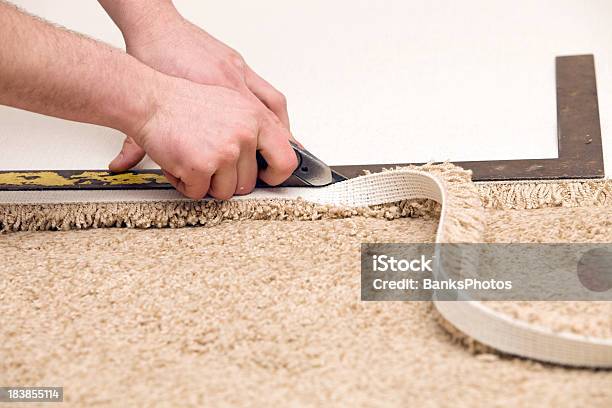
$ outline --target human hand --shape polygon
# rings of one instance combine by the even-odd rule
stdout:
[[[235,90],[262,108],[270,111],[289,129],[289,121],[285,97],[251,69],[237,52],[186,20],[173,8],[162,8],[160,18],[148,19],[145,24],[136,24],[126,25],[122,29],[125,38],[127,52],[131,55],[160,72],[202,84],[221,86]],[[127,137],[121,152],[109,167],[114,171],[124,171],[138,163],[144,156],[144,151]],[[288,137],[295,141],[289,132]],[[247,194],[250,190],[239,193]]]
[[[163,18],[151,19],[146,27],[138,26],[124,30],[127,53],[160,72],[202,84],[222,86],[233,89],[252,99],[256,98],[275,114],[288,129],[289,121],[285,96],[251,69],[240,54],[202,29],[183,18],[176,10],[165,12]]]
[[[168,180],[180,192],[191,199],[202,199],[207,193],[218,199],[229,199],[232,195],[250,192],[255,186],[258,177],[268,184],[276,185],[287,179],[297,166],[297,158],[289,142],[289,131],[272,112],[236,91],[222,87],[195,84],[189,81],[160,74],[156,94],[149,117],[138,130],[128,134],[131,140],[128,144],[147,153],[161,168]],[[267,168],[258,170],[255,151],[259,151],[268,164]]]

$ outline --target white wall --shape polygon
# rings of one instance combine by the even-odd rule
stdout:
[[[294,133],[304,144],[330,164],[413,162],[432,159],[477,160],[556,157],[556,132],[554,56],[594,52],[597,63],[603,136],[612,133],[610,64],[612,60],[612,2],[605,0],[516,0],[511,2],[500,0],[385,0],[315,0],[305,1],[261,0],[193,1],[177,0],[176,4],[186,16],[242,52],[253,67],[288,96]],[[121,136],[113,130],[66,122],[0,107],[0,144],[4,147],[0,168],[103,168],[121,144]],[[95,0],[17,0],[17,4],[34,13],[117,46],[124,46],[120,34]],[[607,153],[611,144],[604,139]]]

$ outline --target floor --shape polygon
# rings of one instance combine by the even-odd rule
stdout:
[[[480,0],[457,2],[451,0],[378,2],[357,0],[295,2],[233,0],[224,2],[176,0],[177,5],[184,15],[241,51],[253,67],[288,96],[294,133],[304,144],[330,164],[355,164],[453,160],[479,160],[556,157],[556,131],[554,63],[555,55],[594,53],[596,58],[604,140],[604,157],[612,157],[612,144],[606,136],[612,132],[612,78],[609,74],[612,61],[612,2],[596,0],[587,3],[568,0],[517,1],[509,3]],[[104,168],[121,144],[121,135],[112,130],[53,119],[0,107],[0,143],[4,151],[0,169]],[[124,46],[120,34],[95,1],[81,2],[76,8],[71,0],[56,1],[14,0],[19,5],[36,14],[120,47]],[[152,167],[151,161],[141,166]]]

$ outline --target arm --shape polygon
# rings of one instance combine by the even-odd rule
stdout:
[[[295,155],[288,142],[288,130],[281,125],[276,118],[236,92],[222,87],[200,85],[157,72],[121,51],[68,31],[53,26],[0,1],[0,104],[7,105],[57,117],[111,127],[124,132],[160,166],[171,183],[181,192],[191,198],[201,198],[208,193],[223,200],[237,193],[247,193],[254,187],[258,173],[255,155],[256,149],[260,151],[270,166],[258,174],[268,184],[278,184],[289,176],[297,164]]]
[[[150,84],[158,80],[159,75],[153,70],[118,50],[62,29],[57,28],[20,11],[11,5],[0,1],[0,37],[2,41],[0,48],[0,103],[11,106],[66,119],[112,127],[125,133],[135,134],[150,115],[154,97]]]
[[[171,23],[179,17],[179,13],[174,6],[172,0],[97,0],[100,4],[122,32],[127,43],[134,36],[151,33],[151,27],[160,27],[165,25]]]
[[[216,39],[203,30],[184,19],[175,8],[171,0],[98,0],[122,32],[126,43],[127,53],[160,72],[202,84],[221,86],[236,90],[262,108],[271,111],[289,130],[289,119],[285,97],[250,68],[239,53]],[[127,169],[140,161],[145,154],[127,139],[122,152],[122,160],[116,160],[113,164],[117,170]]]

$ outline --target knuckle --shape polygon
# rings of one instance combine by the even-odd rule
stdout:
[[[236,133],[236,137],[237,141],[243,145],[249,146],[250,147],[256,145],[257,141],[257,135],[253,132],[244,130]]]
[[[183,175],[182,179],[189,178],[187,179],[198,178],[208,178],[214,173],[215,169],[211,162],[207,160],[198,160],[193,163],[189,166],[189,170],[183,170],[179,173]]]
[[[236,163],[240,155],[240,149],[237,145],[231,144],[221,149],[218,154],[218,159],[221,165],[226,165]]]
[[[234,51],[230,52],[227,59],[230,64],[235,68],[240,70],[244,70],[246,66],[246,63],[244,59],[238,52]]]
[[[286,108],[287,106],[287,99],[285,95],[277,91],[274,94],[272,101],[276,108]]]

